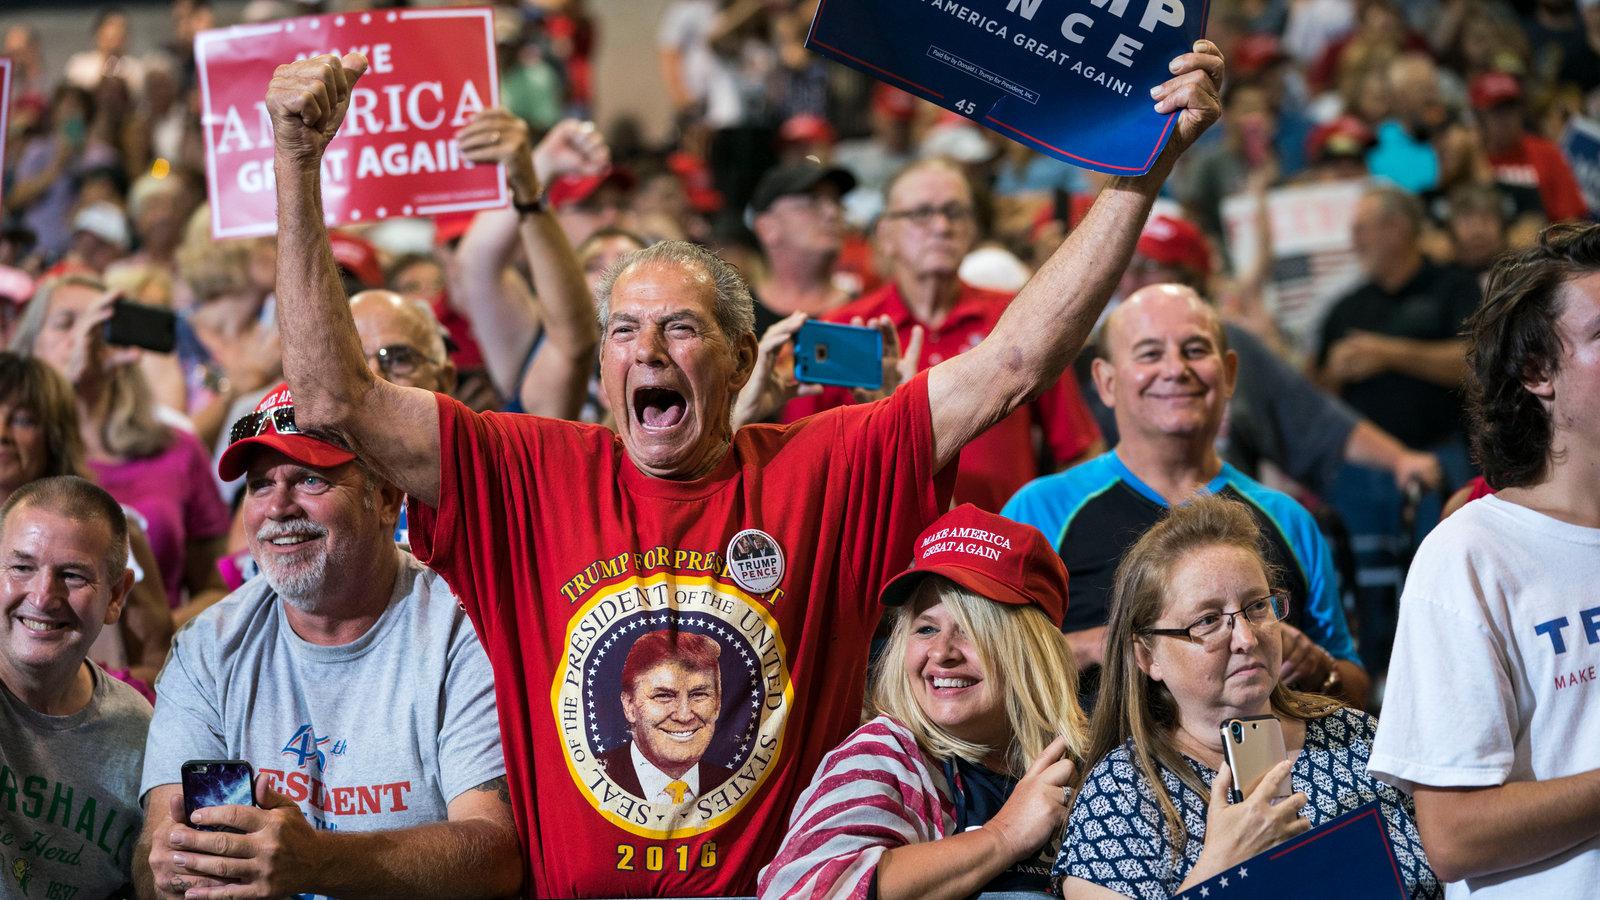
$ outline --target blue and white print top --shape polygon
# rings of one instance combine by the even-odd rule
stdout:
[[[1189,838],[1181,856],[1176,856],[1157,800],[1134,761],[1131,740],[1107,755],[1090,771],[1072,809],[1066,838],[1053,870],[1054,878],[1076,877],[1140,900],[1164,900],[1174,895],[1201,854],[1205,835],[1207,796],[1185,785],[1174,773],[1161,766],[1160,776],[1182,818]],[[1367,766],[1378,719],[1358,711],[1346,709],[1307,722],[1304,746],[1292,767],[1292,789],[1309,797],[1301,813],[1315,827],[1377,799],[1401,872],[1413,899],[1442,897],[1442,889],[1426,859],[1416,826],[1411,798],[1368,775]],[[1190,757],[1185,758],[1209,790],[1216,773]]]

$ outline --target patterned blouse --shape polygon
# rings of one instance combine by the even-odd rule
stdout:
[[[1058,878],[1076,877],[1140,900],[1163,900],[1173,896],[1199,857],[1204,843],[1207,795],[1193,790],[1163,766],[1160,775],[1182,818],[1189,837],[1181,857],[1175,860],[1160,806],[1134,761],[1131,741],[1113,751],[1090,771],[1072,810],[1066,838],[1052,873]],[[1367,774],[1367,765],[1378,719],[1358,711],[1345,709],[1307,722],[1304,747],[1292,767],[1292,788],[1309,798],[1301,813],[1316,827],[1376,798],[1411,898],[1442,898],[1442,888],[1427,862],[1414,819],[1412,799]],[[1185,758],[1208,789],[1216,773],[1191,758]]]

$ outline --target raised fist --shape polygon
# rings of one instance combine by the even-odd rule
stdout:
[[[297,61],[278,67],[269,86],[266,101],[274,131],[276,155],[281,158],[320,163],[322,153],[337,131],[348,109],[353,85],[366,71],[368,64],[365,56],[359,53],[348,53],[341,59],[329,54]]]
[[[584,177],[602,174],[610,164],[610,149],[603,136],[592,122],[566,118],[553,126],[534,150],[534,164],[539,178],[546,185],[563,176],[570,175]]]
[[[534,158],[528,126],[523,120],[501,108],[491,107],[479,111],[467,125],[457,132],[456,140],[466,158],[476,164],[505,164],[507,180],[520,202],[526,202],[539,195],[540,183],[535,174]]]

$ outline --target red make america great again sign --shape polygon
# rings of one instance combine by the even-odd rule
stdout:
[[[398,216],[423,216],[500,207],[509,202],[500,166],[472,166],[462,155],[452,136],[479,110],[499,102],[491,13],[483,9],[372,10],[205,31],[196,37],[195,51],[202,92],[208,184],[215,238],[267,235],[276,231],[272,130],[264,99],[274,71],[281,64],[326,53],[362,52],[370,66],[353,90],[349,110],[322,163],[323,205],[330,227]]]

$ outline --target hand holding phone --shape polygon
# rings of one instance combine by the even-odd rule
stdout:
[[[105,322],[102,337],[105,344],[113,346],[134,346],[161,353],[170,353],[175,348],[177,337],[177,315],[168,309],[118,298],[113,304],[112,316]]]
[[[1224,751],[1236,786],[1231,801],[1236,803],[1251,795],[1268,772],[1287,757],[1281,724],[1275,716],[1269,715],[1230,719],[1222,723],[1221,728]],[[1279,799],[1289,796],[1288,784],[1284,781],[1274,799]]]
[[[184,811],[186,823],[192,823],[195,810],[207,807],[234,805],[255,806],[254,791],[254,772],[250,763],[242,760],[190,760],[181,766]],[[199,830],[238,832],[234,829],[217,826],[192,826]]]
[[[799,382],[878,390],[883,386],[883,337],[878,328],[838,324],[808,319],[799,329],[795,338],[795,377]]]

